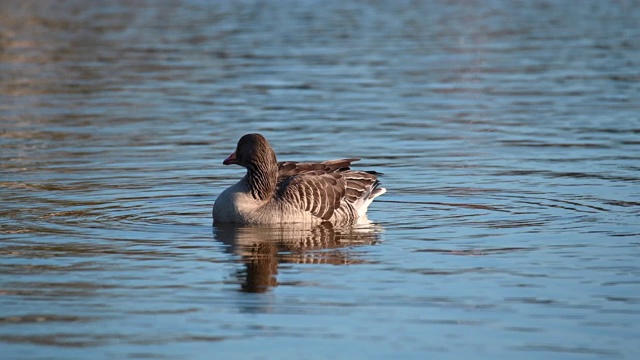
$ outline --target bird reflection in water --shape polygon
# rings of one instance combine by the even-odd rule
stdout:
[[[237,273],[241,287],[241,291],[256,293],[267,291],[278,284],[277,277],[279,264],[283,263],[294,264],[323,264],[342,265],[362,263],[367,262],[359,257],[353,249],[354,246],[375,244],[379,242],[380,227],[372,224],[365,219],[356,225],[348,226],[340,226],[327,222],[315,225],[287,225],[283,227],[276,227],[272,225],[254,226],[230,224],[214,224],[214,239],[228,245],[228,251],[240,257],[246,267]]]

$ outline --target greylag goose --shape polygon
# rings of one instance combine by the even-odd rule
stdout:
[[[247,173],[239,182],[223,191],[214,203],[212,214],[215,223],[267,224],[294,223],[319,223],[325,221],[336,223],[356,223],[359,217],[364,217],[368,207],[375,198],[385,193],[386,189],[380,187],[376,172],[350,170],[351,163],[360,159],[348,159],[332,160],[316,163],[295,162],[291,161],[278,162],[274,151],[264,136],[257,134],[247,134],[240,139],[234,152],[223,161],[224,165],[236,164],[247,168]]]

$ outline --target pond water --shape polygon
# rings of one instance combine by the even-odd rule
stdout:
[[[42,2],[17,0],[0,2],[0,357],[10,359],[192,358],[299,359],[480,358],[634,359],[640,349],[640,8],[635,1],[458,1],[327,1]],[[241,167],[221,166],[242,134],[263,132],[282,160],[307,161],[359,156],[356,168],[383,172],[382,183],[389,191],[369,207],[370,224],[352,227],[270,228],[211,226],[211,207],[217,195],[244,175]]]

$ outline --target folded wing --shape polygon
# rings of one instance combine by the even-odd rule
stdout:
[[[349,170],[352,162],[355,162],[361,160],[358,158],[351,158],[349,159],[344,159],[330,160],[322,162],[301,162],[287,161],[278,163],[278,180],[279,182],[289,177],[312,171],[319,171],[325,173],[340,171]]]
[[[324,220],[329,220],[337,211],[341,217],[357,218],[360,207],[366,208],[373,198],[381,194],[383,189],[376,190],[379,184],[375,172],[356,171],[350,170],[351,163],[360,159],[343,159],[339,160],[331,160],[320,163],[279,162],[278,185],[278,196],[285,206],[289,206],[309,212],[315,216]]]

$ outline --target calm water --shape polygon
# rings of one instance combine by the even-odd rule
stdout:
[[[640,6],[635,1],[511,1],[446,2],[256,1],[115,3],[0,1],[0,359],[190,358],[303,359],[474,358],[634,359],[640,350]],[[381,171],[388,192],[370,207],[371,224],[348,228],[258,228],[212,227],[210,213],[216,195],[243,175],[241,168],[220,165],[242,134],[259,131],[268,137],[282,160],[317,160],[361,156],[361,168]]]

